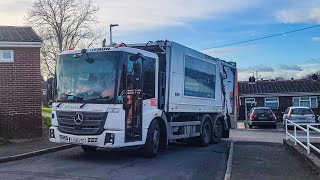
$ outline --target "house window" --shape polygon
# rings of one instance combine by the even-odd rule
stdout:
[[[265,98],[265,105],[266,107],[270,107],[272,109],[278,109],[279,105],[279,98]]]
[[[210,63],[187,55],[185,55],[185,69],[184,90],[184,95],[187,96],[193,96],[197,97],[210,98],[214,99],[215,97],[215,93],[216,71],[216,65]]]
[[[293,106],[301,106],[313,108],[317,108],[318,106],[318,104],[317,97],[293,97]]]
[[[45,89],[46,90],[42,90],[42,95],[45,96],[47,95],[47,90]]]
[[[245,101],[245,103],[255,103],[255,98],[246,98]]]
[[[13,50],[0,50],[0,62],[14,62],[14,54]]]

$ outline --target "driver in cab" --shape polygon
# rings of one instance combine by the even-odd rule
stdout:
[[[91,73],[87,82],[80,85],[79,86],[76,90],[75,92],[78,93],[88,93],[92,92],[93,94],[96,93],[100,93],[99,95],[102,97],[113,97],[114,95],[114,91],[113,89],[109,89],[102,85],[106,85],[108,83],[104,82],[99,82],[99,81],[96,75],[92,74]],[[109,86],[112,87],[114,86]]]

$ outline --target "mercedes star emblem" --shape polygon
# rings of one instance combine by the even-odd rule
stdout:
[[[82,124],[84,119],[82,114],[80,113],[76,113],[75,117],[74,115],[74,120],[75,124],[79,125]]]

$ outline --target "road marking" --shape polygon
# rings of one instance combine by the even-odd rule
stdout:
[[[232,163],[233,159],[233,152],[234,142],[231,142],[230,146],[229,155],[228,159],[226,172],[224,178],[224,180],[230,180],[231,178]]]

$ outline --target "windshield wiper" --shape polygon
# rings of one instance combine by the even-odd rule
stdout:
[[[81,97],[71,94],[65,94],[65,95],[68,99],[69,96],[73,96],[78,99],[83,100],[83,97]],[[59,108],[62,103],[63,103],[65,102],[61,102],[55,107]]]
[[[56,106],[58,109],[63,102],[61,102]]]
[[[72,96],[78,99],[82,99],[81,100],[84,98],[71,94],[66,94],[64,95],[68,98],[70,96]],[[63,101],[61,102],[55,107],[59,108],[62,103],[65,103]]]
[[[99,97],[97,97],[89,99],[85,99],[85,101],[99,100],[109,100],[110,96],[103,97],[101,96]],[[81,105],[80,104],[80,108],[82,108],[89,102],[86,102]]]

